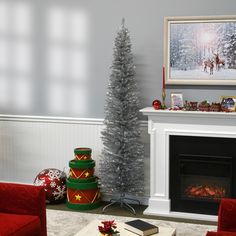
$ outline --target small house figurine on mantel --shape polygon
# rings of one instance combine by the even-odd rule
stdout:
[[[221,110],[221,104],[219,103],[212,103],[210,107],[210,111],[216,112],[220,112]]]
[[[198,103],[197,102],[193,102],[191,100],[189,103],[186,99],[184,106],[184,109],[187,111],[197,111],[197,107]]]
[[[210,111],[210,105],[208,101],[205,100],[203,101],[199,104],[198,109],[201,111],[208,111],[206,112]]]

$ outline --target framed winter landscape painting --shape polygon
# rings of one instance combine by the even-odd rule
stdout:
[[[166,76],[166,84],[206,85],[236,85],[236,16],[210,16],[206,17],[166,17],[165,20],[164,55],[164,61]]]

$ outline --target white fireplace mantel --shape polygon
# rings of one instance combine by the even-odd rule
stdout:
[[[150,195],[148,208],[145,210],[144,214],[171,217],[216,221],[218,217],[211,215],[197,214],[178,212],[172,212],[170,208],[169,189],[169,136],[172,135],[193,136],[210,137],[215,137],[236,138],[236,113],[216,112],[186,111],[156,110],[150,106],[141,110],[143,114],[148,116],[148,131],[150,135],[151,150],[150,151]]]

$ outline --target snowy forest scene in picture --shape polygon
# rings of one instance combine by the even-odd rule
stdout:
[[[198,20],[195,18],[188,20],[171,20],[166,23],[167,30],[166,55],[167,83],[179,84],[201,84],[224,85],[236,85],[236,15],[235,18],[229,17],[226,19],[219,18],[211,19],[207,18]]]

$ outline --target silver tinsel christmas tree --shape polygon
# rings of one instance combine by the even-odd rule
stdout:
[[[131,52],[131,43],[128,30],[125,27],[123,18],[121,28],[118,32],[115,42],[113,62],[111,68],[112,69],[109,82],[105,108],[105,118],[104,120],[105,128],[102,133],[102,139],[104,146],[100,163],[100,175],[103,191],[117,195],[117,193],[120,197],[118,201],[121,205],[126,204],[125,200],[132,200],[125,197],[127,193],[134,195],[139,195],[143,193],[144,185],[143,179],[144,174],[143,165],[143,159],[144,155],[143,146],[140,141],[140,125],[138,120],[139,108],[139,101],[137,88],[137,84],[135,80],[135,68],[133,62],[133,56]]]

